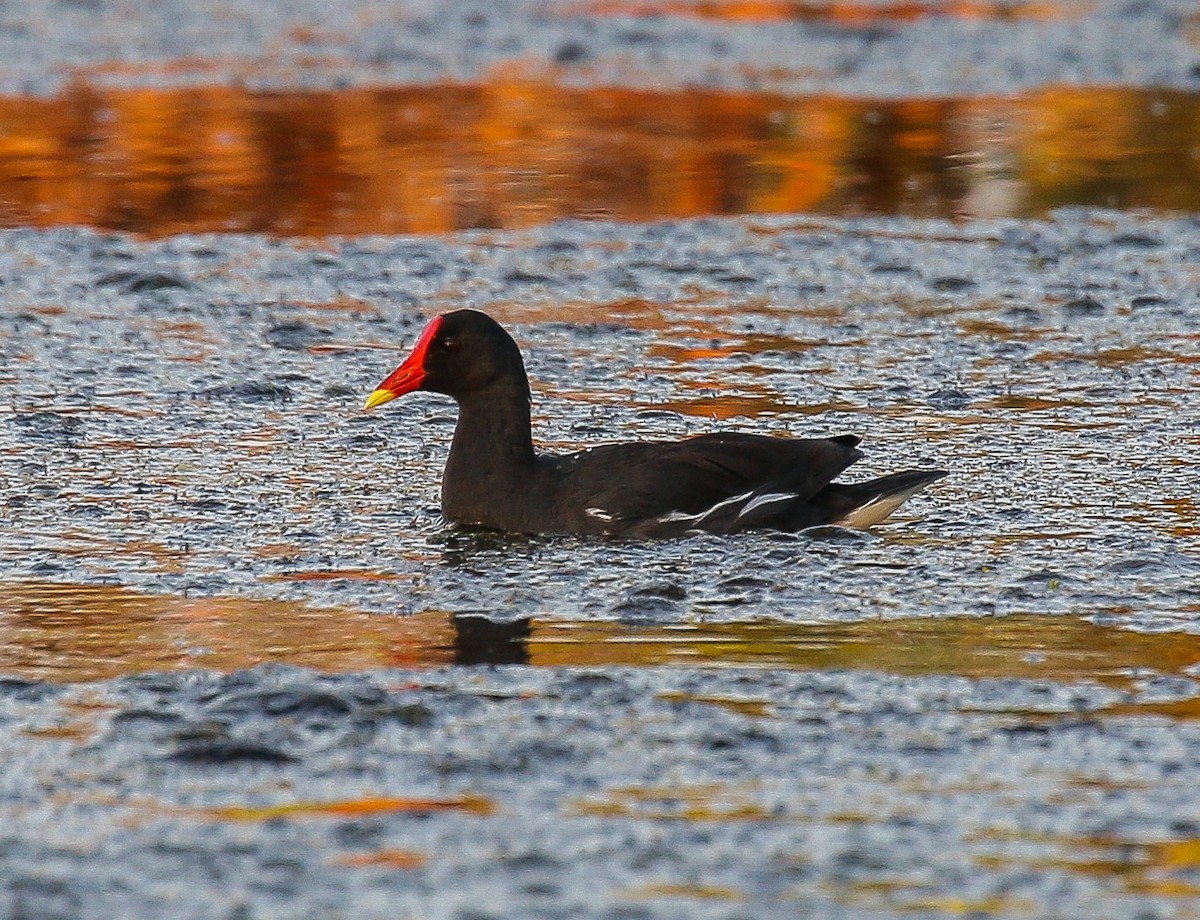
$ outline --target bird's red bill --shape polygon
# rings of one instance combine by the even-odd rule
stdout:
[[[426,376],[424,366],[428,351],[442,320],[440,315],[429,323],[419,337],[410,355],[384,380],[380,383],[367,399],[364,408],[368,410],[420,388]]]

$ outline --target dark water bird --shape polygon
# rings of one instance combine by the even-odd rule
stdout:
[[[908,470],[854,485],[833,481],[861,456],[856,435],[803,439],[725,432],[700,435],[681,440],[615,443],[558,456],[534,450],[531,432],[531,394],[522,356],[512,337],[493,318],[475,310],[459,310],[435,317],[420,335],[410,355],[366,400],[366,410],[416,390],[445,394],[458,402],[459,416],[442,482],[442,512],[450,522],[513,532],[661,537],[697,532],[728,534],[757,529],[795,531],[828,524],[865,529],[883,520],[913,494],[946,474],[936,470]]]

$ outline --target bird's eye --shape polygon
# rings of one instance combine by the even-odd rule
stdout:
[[[459,342],[457,338],[451,337],[445,337],[439,340],[439,347],[446,352],[453,352],[457,350],[459,346]]]

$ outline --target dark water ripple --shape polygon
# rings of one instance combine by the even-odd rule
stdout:
[[[134,909],[140,916],[226,917],[255,908],[277,916],[298,906],[320,914],[470,916],[471,905],[489,904],[489,915],[540,915],[552,904],[580,916],[733,917],[752,904],[754,917],[944,916],[943,903],[1006,917],[1070,908],[1108,919],[1136,910],[1165,917],[1182,904],[1200,815],[1180,790],[1195,778],[1196,725],[1096,718],[1122,696],[1105,688],[1030,681],[938,681],[842,671],[769,673],[611,670],[605,675],[549,669],[395,672],[326,677],[290,668],[268,667],[236,675],[153,676],[116,681],[60,700],[99,714],[90,744],[54,737],[51,710],[31,706],[27,687],[0,686],[9,716],[0,729],[14,766],[0,781],[7,802],[29,806],[49,791],[57,804],[13,810],[5,829],[5,906],[50,915],[102,916]],[[120,868],[133,858],[140,868],[135,885]],[[45,771],[55,761],[69,768],[69,779]],[[1045,804],[1015,814],[1014,799]]]
[[[1192,223],[1079,212],[1046,223],[948,224],[916,222],[704,221],[623,229],[615,246],[607,226],[565,225],[528,233],[433,240],[361,239],[314,248],[252,238],[179,238],[152,244],[76,231],[6,233],[2,242],[10,321],[0,342],[10,373],[1,381],[10,410],[0,421],[4,504],[13,519],[0,552],[10,578],[60,568],[78,579],[110,578],[164,592],[251,592],[392,611],[465,610],[506,618],[548,612],[563,618],[638,615],[825,619],[992,613],[1114,613],[1144,627],[1188,624],[1196,614],[1195,395],[1198,326],[1188,267],[1200,240]],[[630,545],[555,538],[492,538],[446,533],[437,515],[438,480],[454,418],[451,406],[437,397],[415,397],[369,417],[358,410],[362,396],[397,362],[426,315],[466,302],[489,309],[516,328],[535,380],[537,435],[560,449],[612,438],[678,436],[715,427],[797,434],[860,433],[868,451],[859,476],[911,465],[945,466],[952,474],[889,527],[852,540],[765,535]],[[139,290],[104,283],[119,264],[125,273],[164,272],[185,285]],[[272,582],[271,578],[362,569],[388,578]],[[634,279],[630,297],[614,300],[607,276],[616,271]],[[756,278],[751,292],[713,275],[718,269]],[[969,278],[970,290],[938,290],[928,279]],[[1119,241],[1153,234],[1155,257]],[[762,580],[751,590],[728,588],[728,579],[746,573]],[[420,268],[431,260],[447,267],[435,278]],[[1072,310],[1081,298],[1104,308]]]
[[[590,223],[439,239],[368,238],[297,245],[254,237],[180,237],[153,243],[77,230],[0,233],[0,703],[1,914],[46,917],[589,917],[1180,916],[1199,898],[1200,812],[1196,808],[1200,585],[1197,222],[1080,211],[1042,222],[708,220],[634,227]],[[642,543],[452,532],[438,518],[438,483],[455,417],[445,400],[417,396],[366,416],[361,400],[400,359],[429,314],[468,303],[489,309],[516,330],[535,380],[537,437],[558,449],[618,438],[681,436],[710,428],[865,436],[862,477],[918,464],[952,472],[874,533],[751,534]]]

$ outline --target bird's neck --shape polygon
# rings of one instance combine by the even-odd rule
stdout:
[[[519,381],[502,380],[485,390],[474,393],[459,402],[459,415],[451,448],[443,479],[442,500],[443,510],[448,518],[466,523],[491,523],[487,521],[465,520],[463,509],[489,508],[497,501],[503,502],[536,464],[531,434],[531,421],[528,385],[523,379]]]

